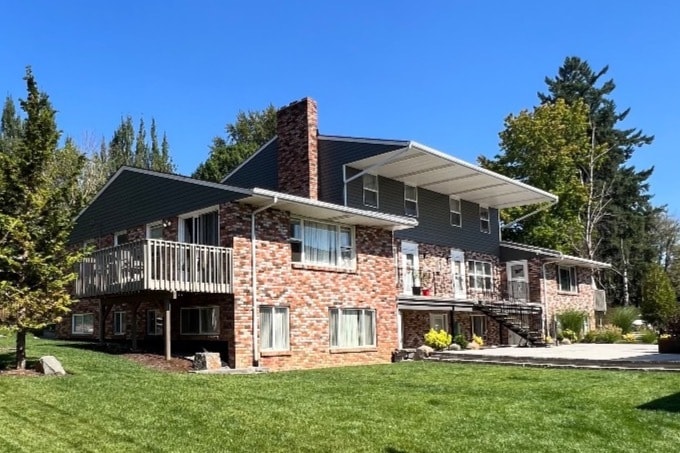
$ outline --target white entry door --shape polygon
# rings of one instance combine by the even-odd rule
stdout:
[[[406,295],[413,295],[413,287],[420,287],[419,259],[418,254],[418,243],[403,241],[401,244],[402,274],[402,283],[403,289],[402,293]]]
[[[453,284],[454,299],[467,299],[466,288],[465,263],[464,252],[461,250],[451,249],[451,256],[452,276]]]
[[[524,302],[528,302],[528,276],[527,261],[523,260],[524,261],[512,261],[507,263],[508,294],[508,298],[512,301]]]

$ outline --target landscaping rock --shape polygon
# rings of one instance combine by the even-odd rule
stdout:
[[[37,367],[37,371],[45,375],[51,375],[62,376],[67,375],[61,363],[56,357],[52,356],[44,356],[39,359]]]
[[[422,345],[416,349],[416,354],[415,352],[414,360],[421,360],[430,356],[434,350],[434,349],[426,345]]]
[[[220,355],[219,353],[200,352],[195,354],[194,359],[194,366],[193,364],[195,370],[219,370],[222,366]]]
[[[561,342],[562,345],[570,345],[572,344],[570,340],[565,338]]]
[[[478,350],[480,349],[480,345],[478,343],[474,342],[469,342],[466,348],[467,349],[474,350]]]
[[[460,345],[456,343],[451,343],[453,344],[449,345],[448,350],[455,351],[459,351],[461,350],[461,346]]]

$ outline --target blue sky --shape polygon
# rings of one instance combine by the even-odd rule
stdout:
[[[48,92],[58,112],[59,128],[80,141],[85,134],[109,137],[123,115],[156,119],[159,129],[167,132],[178,173],[189,174],[207,157],[211,137],[224,134],[224,125],[232,121],[239,110],[260,109],[271,103],[278,107],[307,95],[318,101],[321,133],[415,140],[472,162],[479,155],[495,156],[505,116],[537,104],[536,92],[545,91],[544,76],[554,76],[566,56],[575,55],[588,60],[596,70],[607,64],[617,85],[613,98],[619,107],[633,109],[623,126],[636,127],[656,136],[654,144],[638,150],[631,162],[639,168],[655,166],[651,189],[656,204],[668,204],[672,214],[680,215],[679,191],[675,182],[679,167],[676,150],[680,143],[680,3],[671,1],[640,2],[450,1],[443,2],[359,1],[325,2],[134,1],[101,2],[45,1],[3,2],[3,44],[0,48],[0,95],[24,96],[23,67],[31,64],[42,89]]]

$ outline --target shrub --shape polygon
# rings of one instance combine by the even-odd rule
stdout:
[[[598,329],[597,328],[595,343],[615,343],[621,340],[622,336],[621,330],[619,327],[608,325]]]
[[[621,328],[623,334],[627,334],[633,331],[633,322],[640,316],[636,307],[614,307],[608,312],[607,319],[611,325]]]
[[[661,266],[655,264],[651,266],[644,276],[641,287],[642,291],[642,302],[640,307],[643,318],[647,321],[658,327],[664,325],[667,321],[677,310],[677,306],[676,295],[668,276]]]
[[[640,337],[639,337],[641,342],[647,344],[653,344],[657,342],[657,334],[654,330],[647,328],[640,330]]]
[[[463,350],[467,348],[468,342],[464,335],[460,334],[457,334],[453,339],[453,343],[454,343],[458,344],[461,348]]]
[[[581,341],[584,343],[595,343],[597,338],[597,331],[593,330],[586,332]]]
[[[435,331],[434,329],[430,329],[430,330],[425,336],[425,344],[437,350],[442,350],[446,348],[450,345],[452,341],[452,337],[449,333],[444,330]]]
[[[635,334],[633,333],[627,333],[623,334],[622,338],[625,343],[636,343],[637,339]]]
[[[562,335],[562,339],[567,339],[571,341],[572,342],[576,342],[578,339],[578,335],[573,331],[569,329],[565,329],[561,331]]]
[[[484,345],[484,341],[482,337],[475,335],[473,335],[472,340],[472,341],[480,346],[482,346]]]
[[[582,311],[571,309],[557,314],[557,317],[560,323],[563,332],[566,330],[571,330],[576,334],[577,338],[581,336],[581,331],[582,333],[584,323],[587,318],[587,314]]]

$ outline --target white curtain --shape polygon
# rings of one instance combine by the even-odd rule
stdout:
[[[323,265],[335,266],[337,261],[336,232],[336,228],[333,226],[310,221],[306,221],[304,225],[304,247],[305,261]]]
[[[218,309],[214,307],[208,308],[202,308],[201,326],[200,333],[218,333]]]
[[[272,338],[272,313],[271,308],[267,307],[262,307],[260,311],[260,319],[261,341],[261,349],[273,349]]]
[[[336,309],[330,311],[330,324],[331,346],[336,347],[344,347],[348,348],[374,345],[375,331],[375,312],[367,310],[347,309],[340,310]]]
[[[361,311],[357,310],[343,310],[342,313],[340,338],[341,346],[346,347],[355,347],[360,346],[360,331]]]
[[[273,331],[272,335],[273,339],[273,348],[279,350],[287,350],[289,347],[289,336],[288,313],[288,308],[274,308],[274,314]]]

